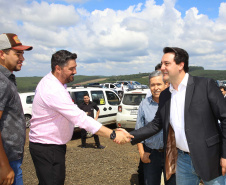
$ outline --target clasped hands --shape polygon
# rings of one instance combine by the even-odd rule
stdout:
[[[127,143],[131,141],[131,138],[134,138],[134,136],[129,134],[125,129],[119,128],[116,130],[116,138],[114,140],[115,143],[119,144],[123,144]]]

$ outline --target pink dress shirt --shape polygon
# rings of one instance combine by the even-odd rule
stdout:
[[[65,86],[50,72],[41,80],[37,86],[32,108],[32,116],[29,136],[29,140],[34,143],[51,144],[55,144],[59,145],[66,144],[71,139],[75,125],[85,129],[90,132],[95,133],[99,130],[102,125],[96,121],[92,118],[87,116],[85,112],[78,108],[73,102]]]

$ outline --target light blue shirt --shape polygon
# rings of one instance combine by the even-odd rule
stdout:
[[[140,103],[138,111],[137,120],[136,124],[135,129],[136,130],[142,127],[143,127],[153,120],[157,111],[158,107],[158,103],[155,102],[152,98],[152,96],[150,96],[146,98]],[[160,132],[151,137],[147,139],[143,142],[146,146],[152,149],[163,149],[163,130],[160,131]]]
[[[128,85],[128,89],[134,89],[134,85],[129,83]]]

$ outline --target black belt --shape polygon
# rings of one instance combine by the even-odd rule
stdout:
[[[159,152],[164,152],[164,149],[156,149],[152,149],[148,147],[144,144],[143,143],[144,149],[144,151],[147,152],[151,153],[153,150],[155,150]]]
[[[190,152],[186,152],[182,150],[181,151],[178,147],[177,149],[179,150],[184,154],[190,155]]]
[[[159,152],[164,152],[164,149],[155,149]]]

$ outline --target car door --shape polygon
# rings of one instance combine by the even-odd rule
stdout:
[[[102,90],[91,90],[91,97],[92,101],[96,103],[100,110],[98,121],[104,125],[105,125],[117,122],[116,121],[117,108],[119,103],[119,99],[117,95],[113,91],[107,90],[106,91]],[[96,114],[96,110],[95,113],[93,114]]]

